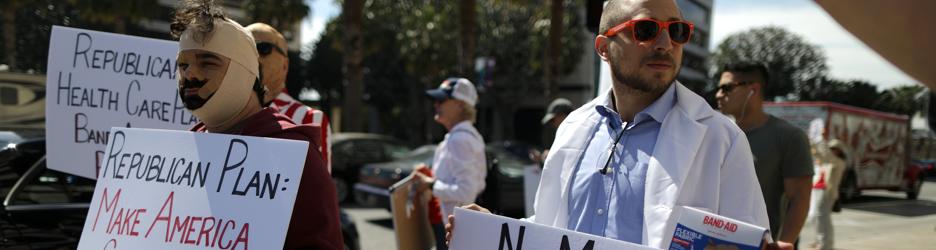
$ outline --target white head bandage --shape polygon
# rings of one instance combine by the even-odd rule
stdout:
[[[187,28],[182,34],[179,41],[180,51],[192,50],[194,49],[207,51],[230,58],[230,63],[221,84],[210,99],[201,107],[191,111],[195,116],[207,124],[226,124],[247,106],[249,98],[253,93],[253,86],[259,74],[259,58],[254,40],[250,32],[233,20],[214,18],[212,31],[200,40],[195,37],[197,33],[194,27]]]

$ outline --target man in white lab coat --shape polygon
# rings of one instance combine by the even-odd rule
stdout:
[[[613,84],[611,89],[571,113],[559,127],[551,152],[546,160],[535,203],[535,215],[528,219],[537,223],[665,249],[675,220],[674,209],[678,206],[691,206],[764,227],[770,228],[765,205],[755,173],[751,151],[744,133],[726,117],[714,110],[700,97],[675,80],[681,64],[683,44],[690,42],[693,25],[683,19],[675,2],[671,0],[610,0],[604,9],[595,43],[597,54],[611,66]]]

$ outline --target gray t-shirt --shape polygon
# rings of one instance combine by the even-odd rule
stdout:
[[[782,224],[785,209],[780,209],[787,204],[783,202],[784,190],[784,178],[810,176],[814,174],[813,162],[810,151],[810,147],[807,136],[802,130],[779,118],[769,115],[768,121],[762,126],[745,132],[751,145],[756,173],[764,196],[771,228],[771,235],[776,239]]]

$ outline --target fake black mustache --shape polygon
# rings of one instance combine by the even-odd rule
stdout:
[[[202,107],[214,94],[213,92],[208,98],[202,98],[198,95],[192,95],[188,96],[184,94],[186,90],[192,88],[200,88],[204,86],[208,81],[207,79],[203,80],[183,79],[182,86],[179,90],[179,95],[186,108],[190,110],[195,110]]]

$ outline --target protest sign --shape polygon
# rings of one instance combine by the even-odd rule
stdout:
[[[197,119],[186,110],[178,95],[176,61],[178,47],[177,42],[129,36],[57,26],[53,26],[50,43],[46,79],[46,134],[47,162],[48,168],[88,178],[95,178],[107,144],[111,127],[133,127],[184,130],[197,123]]]
[[[110,130],[111,136],[104,155],[101,169],[79,243],[78,249],[282,249],[299,186],[309,142],[291,140],[167,130],[118,128]]]
[[[682,206],[678,210],[679,217],[674,228],[672,240],[669,245],[669,250],[712,249],[759,250],[764,239],[769,237],[769,230],[758,226],[729,218],[694,208]]]
[[[390,194],[391,208],[395,235],[398,249],[429,250],[434,244],[434,236],[430,227],[428,216],[428,202],[430,198],[429,192],[419,192],[412,188],[413,180],[413,176],[408,176],[391,186],[389,190]]]
[[[552,249],[569,250],[573,249],[594,250],[612,249],[625,250],[645,250],[654,248],[617,240],[533,223],[496,215],[459,208],[455,208],[454,214],[455,218],[454,229],[450,249],[457,250],[489,249],[506,250],[539,249]]]

